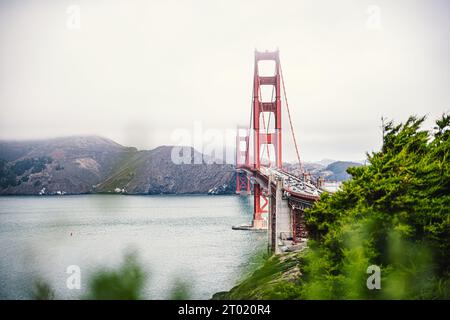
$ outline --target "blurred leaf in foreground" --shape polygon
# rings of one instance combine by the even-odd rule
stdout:
[[[142,292],[147,279],[147,274],[142,269],[135,254],[127,254],[119,268],[116,270],[109,270],[105,269],[97,271],[90,279],[88,292],[85,299],[94,300],[135,300],[144,299]]]
[[[170,290],[169,299],[172,300],[187,300],[191,298],[192,294],[192,287],[191,285],[188,281],[178,278],[174,281],[172,289]]]
[[[46,281],[40,280],[39,280],[34,283],[34,286],[32,294],[32,299],[37,300],[52,300],[56,297],[55,296],[54,292],[50,285]]]

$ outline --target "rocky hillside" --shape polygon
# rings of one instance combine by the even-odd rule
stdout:
[[[34,194],[43,193],[47,194],[60,193],[86,193],[92,190],[93,186],[108,177],[122,159],[138,151],[134,148],[128,148],[120,145],[111,140],[95,136],[85,136],[81,137],[70,137],[31,141],[0,141],[0,194]]]
[[[199,153],[190,147],[192,164],[175,164],[171,159],[172,147],[166,146],[162,146],[149,151],[140,151],[133,154],[120,164],[113,174],[96,186],[96,192],[115,192],[119,189],[123,192],[135,194],[164,194],[187,193],[208,193],[208,191],[216,187],[225,185],[223,192],[233,192],[234,188],[234,166],[230,165],[214,164],[193,164],[194,154],[199,155]]]
[[[134,194],[191,193],[206,193],[212,188],[225,185],[224,192],[232,191],[234,178],[233,166],[228,165],[208,165],[204,164],[194,165],[186,164],[176,165],[171,160],[171,153],[172,147],[166,146],[147,151],[139,151],[135,148],[125,147],[111,140],[96,136],[82,136],[30,141],[0,141],[0,194],[74,194],[96,192],[122,192]]]

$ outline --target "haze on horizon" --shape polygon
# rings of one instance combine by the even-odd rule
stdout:
[[[444,0],[377,0],[258,1],[219,0],[162,1],[126,0],[19,1],[7,0],[0,3],[0,139],[29,139],[91,134],[101,135],[122,144],[145,149],[174,144],[173,133],[180,129],[193,130],[195,123],[201,123],[203,128],[224,131],[249,123],[252,86],[254,49],[262,50],[279,48],[289,102],[302,158],[308,161],[326,158],[342,160],[363,160],[366,152],[379,149],[381,141],[380,120],[382,116],[397,121],[405,121],[409,115],[428,115],[427,128],[432,128],[434,120],[450,108],[450,3]],[[292,162],[295,158],[287,117],[283,114],[284,159]],[[72,21],[78,10],[80,20]]]

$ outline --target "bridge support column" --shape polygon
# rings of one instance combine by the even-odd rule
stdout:
[[[267,229],[267,211],[268,199],[262,194],[262,190],[260,184],[256,183],[255,183],[253,187],[254,193],[254,208],[253,221],[252,225],[254,229]],[[263,201],[263,203],[261,203],[261,198]]]
[[[292,219],[291,210],[288,201],[282,199],[280,202],[280,207],[277,213],[277,221],[276,225],[277,229],[277,244],[278,242],[276,253],[280,253],[284,251],[289,247],[291,247],[292,243]],[[280,189],[280,198],[282,193]]]
[[[251,193],[250,186],[250,182],[245,172],[241,172],[237,171],[236,174],[236,194],[244,195],[248,195]]]
[[[306,229],[306,225],[304,215],[304,209],[300,208],[294,206],[291,210],[292,214],[293,224],[292,222],[293,228],[293,238],[294,244],[298,244],[304,242],[308,237],[308,233]]]
[[[273,242],[275,245],[274,251],[276,255],[277,254],[281,252],[280,248],[280,244],[281,244],[279,235],[280,235],[279,229],[282,207],[282,190],[283,184],[281,180],[277,180],[276,182],[275,211],[275,218],[274,229],[273,235],[275,238]]]
[[[275,195],[272,195],[272,192],[270,192],[269,205],[269,226],[268,233],[269,253],[274,253],[276,254],[281,252],[281,248],[282,244],[280,241],[280,217],[283,222],[282,212],[284,211],[283,204],[282,194],[283,184],[282,180],[277,179],[275,183],[276,187]]]
[[[293,235],[292,230],[292,214],[291,209],[289,206],[288,200],[283,199],[283,180],[276,180],[276,188],[275,195],[270,194],[269,207],[269,226],[268,233],[269,253],[273,253],[278,254],[283,252],[293,244],[292,239]]]
[[[268,208],[268,219],[267,223],[268,227],[268,243],[267,241],[268,249],[268,253],[271,254],[274,252],[275,245],[273,241],[274,239],[273,232],[274,228],[273,221],[274,223],[275,211],[275,200],[272,193],[272,186],[273,178],[272,174],[269,175],[268,188],[268,197],[269,201]]]

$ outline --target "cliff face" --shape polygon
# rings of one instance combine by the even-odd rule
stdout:
[[[147,151],[139,151],[135,148],[125,147],[111,140],[95,136],[84,136],[31,141],[0,141],[0,194],[51,194],[62,193],[73,194],[93,192],[115,192],[119,189],[132,194],[187,193],[206,193],[211,187],[227,184],[227,189],[232,190],[234,177],[233,167],[229,165],[206,165],[174,164],[171,160],[171,153],[172,147],[166,146]]]

